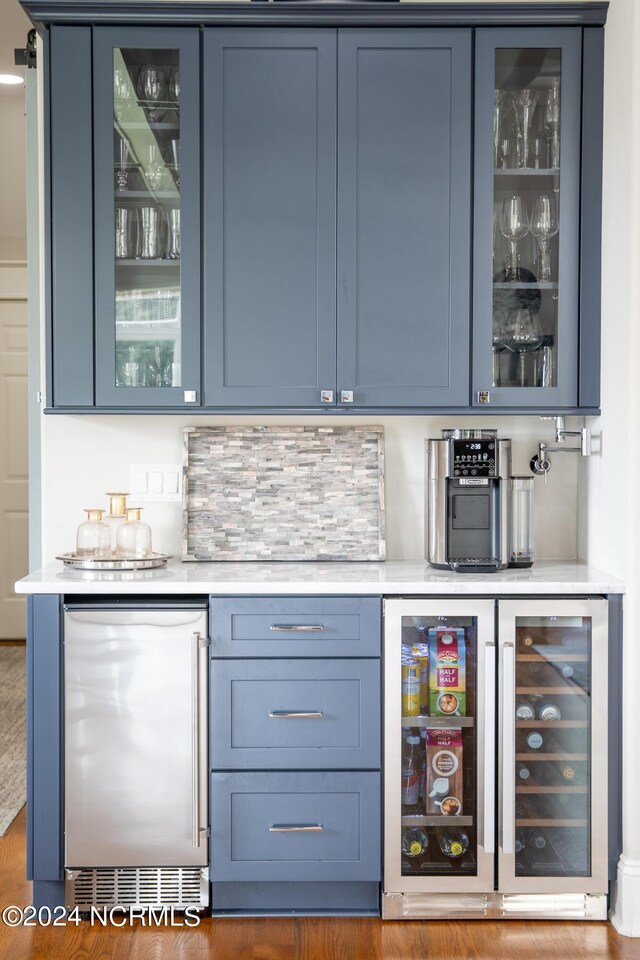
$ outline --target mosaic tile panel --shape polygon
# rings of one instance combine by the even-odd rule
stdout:
[[[184,437],[183,519],[182,560],[334,560],[373,561],[385,560],[384,466],[384,435],[382,427],[234,426],[185,428]]]

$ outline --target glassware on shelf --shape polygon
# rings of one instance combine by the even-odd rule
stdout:
[[[80,524],[77,531],[76,544],[76,556],[90,559],[108,559],[111,554],[111,535],[109,527],[103,520],[104,511],[100,509],[85,509],[88,518]]]
[[[560,163],[560,78],[554,78],[551,88],[546,92],[543,103],[543,123],[549,146],[549,166],[553,169],[559,169]]]
[[[538,170],[547,166],[547,142],[545,137],[540,134],[537,134],[532,137],[530,149],[533,162],[533,169]]]
[[[129,494],[118,492],[107,492],[106,496],[109,497],[109,510],[104,519],[110,530],[112,556],[116,554],[117,531],[119,527],[125,520],[126,508],[126,501]]]
[[[494,151],[494,168],[498,168],[499,152],[501,141],[502,128],[507,109],[507,103],[505,100],[505,91],[496,89],[494,91],[493,119]]]
[[[152,64],[148,64],[140,68],[138,79],[138,93],[144,104],[149,122],[154,123],[160,120],[161,113],[156,106],[166,100],[166,84],[164,67]]]
[[[166,255],[168,259],[180,259],[181,247],[180,210],[180,208],[171,208],[168,214],[168,230]]]
[[[507,335],[507,315],[504,310],[494,307],[493,316],[492,331],[493,387],[501,386],[501,372],[500,363],[501,353],[505,345],[505,339]]]
[[[179,105],[180,93],[180,72],[179,67],[176,66],[171,68],[169,79],[169,99],[174,102],[177,107]]]
[[[172,169],[176,187],[180,188],[180,140],[177,138],[173,138],[169,141],[168,154],[168,159]]]
[[[505,279],[510,282],[517,282],[519,277],[518,265],[519,261],[518,243],[529,233],[529,225],[523,198],[517,195],[503,198],[500,219],[500,229],[502,234],[509,243],[509,253],[506,268]]]
[[[139,211],[139,256],[143,259],[159,259],[161,256],[162,245],[161,224],[161,217],[160,210],[156,207],[142,207]]]
[[[550,239],[558,233],[559,226],[556,200],[552,195],[544,194],[536,197],[534,204],[529,227],[531,233],[536,239],[538,247],[538,254],[536,259],[537,277],[540,282],[550,282],[552,278],[551,272]]]
[[[510,161],[512,155],[513,147],[512,140],[507,137],[503,137],[499,142],[498,151],[498,167],[502,169],[508,168],[511,166]]]
[[[146,159],[144,170],[144,176],[147,184],[150,190],[156,192],[161,185],[165,174],[165,165],[163,160],[157,142],[147,144]]]
[[[126,508],[126,520],[119,528],[117,532],[117,556],[121,559],[146,559],[152,552],[151,527],[140,519],[141,508]]]
[[[130,171],[134,163],[129,142],[123,136],[118,136],[116,140],[116,178],[117,188],[122,191],[128,189]]]
[[[135,90],[129,72],[125,66],[119,66],[114,69],[114,97],[116,110],[119,118],[123,120],[130,120],[135,114],[137,103]]]
[[[507,318],[507,328],[504,340],[505,347],[519,356],[520,386],[534,386],[537,382],[537,370],[534,369],[534,373],[531,378],[527,378],[526,360],[526,354],[536,351],[542,343],[542,335],[539,320],[536,314],[530,308],[519,308],[509,311]]]
[[[510,96],[514,112],[516,129],[516,154],[517,166],[525,168],[529,166],[529,141],[531,128],[535,111],[540,95],[540,90],[533,88],[526,88],[515,92]]]
[[[130,259],[134,250],[134,240],[135,212],[132,208],[125,206],[119,205],[115,207],[115,255],[116,259]]]

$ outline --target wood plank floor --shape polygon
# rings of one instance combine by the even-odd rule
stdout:
[[[0,924],[0,960],[170,960],[366,960],[577,960],[582,957],[591,960],[640,960],[640,941],[618,936],[609,924],[531,921],[410,922],[351,919],[286,918],[280,919],[206,919],[196,928],[146,928],[139,925],[123,929],[94,927],[84,922],[79,928],[9,928]],[[10,904],[26,906],[30,899],[30,886],[24,878],[25,816],[24,809],[0,843],[0,910]]]

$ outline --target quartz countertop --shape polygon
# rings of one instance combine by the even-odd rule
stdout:
[[[574,561],[537,561],[530,569],[509,569],[492,574],[458,574],[451,571],[434,569],[424,561],[350,562],[185,562],[170,560],[167,567],[143,571],[85,571],[64,567],[61,561],[53,562],[18,581],[14,588],[18,594],[162,594],[267,595],[290,594],[314,595],[504,595],[624,594],[625,587],[622,581],[599,570]]]

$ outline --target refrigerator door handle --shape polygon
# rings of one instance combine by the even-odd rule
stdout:
[[[484,797],[483,828],[484,852],[491,854],[495,853],[495,762],[496,758],[495,743],[496,710],[495,703],[495,677],[496,657],[495,644],[486,644],[485,651],[485,719],[484,742]]]
[[[512,641],[503,643],[502,702],[502,716],[501,720],[502,736],[502,850],[505,855],[514,855],[515,811],[515,721],[514,717],[515,703],[515,648]]]
[[[200,718],[199,714],[200,694],[200,642],[201,634],[195,631],[192,635],[192,810],[193,832],[192,844],[194,848],[200,847]]]

